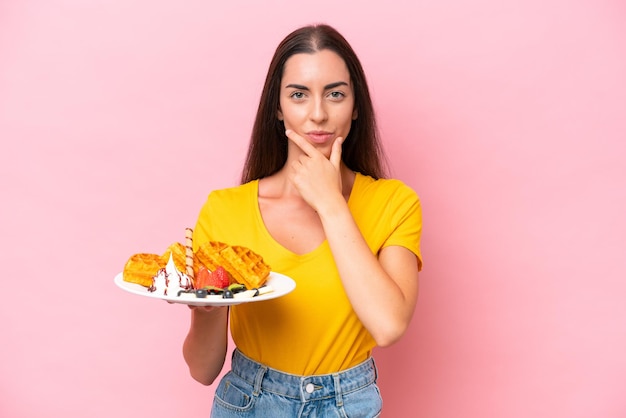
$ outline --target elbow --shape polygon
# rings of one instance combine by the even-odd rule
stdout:
[[[210,374],[206,373],[202,373],[198,371],[196,371],[190,368],[189,370],[190,372],[191,377],[198,382],[203,385],[208,386],[214,383],[217,377],[217,375]]]
[[[388,339],[377,339],[376,342],[377,346],[383,348],[388,347],[394,344],[398,339],[386,338]]]
[[[401,337],[401,335],[395,335],[389,334],[391,335],[382,335],[375,337],[375,341],[377,346],[380,347],[385,348],[383,347],[388,347],[396,343]]]
[[[196,381],[206,386],[213,384],[220,374],[223,363],[223,361],[218,364],[208,364],[204,362],[195,362],[186,357],[185,360],[186,360],[190,376]]]
[[[388,347],[396,343],[406,334],[413,317],[414,309],[409,309],[392,312],[388,312],[384,315],[378,315],[372,329],[368,328],[378,347]]]
[[[194,350],[189,350],[188,344],[184,344],[183,356],[188,368],[190,376],[196,381],[206,386],[213,384],[220,374],[225,360],[225,354],[220,354],[217,358],[211,359],[214,361],[206,361],[206,357],[198,357]]]
[[[382,347],[388,347],[394,344],[400,340],[405,333],[408,327],[408,324],[395,324],[393,325],[389,325],[382,327],[376,332],[372,334],[377,346]]]

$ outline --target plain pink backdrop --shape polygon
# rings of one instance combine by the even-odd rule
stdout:
[[[0,152],[2,295],[0,306],[0,417],[206,417],[214,388],[200,386],[188,376],[180,349],[188,324],[188,309],[123,293],[112,284],[128,256],[136,252],[162,252],[169,243],[182,240],[210,190],[236,184],[262,84],[272,51],[285,34],[303,24],[322,21],[336,26],[353,44],[367,71],[394,175],[411,185],[421,196],[424,214],[423,248],[425,261],[419,304],[406,338],[393,347],[376,351],[386,417],[617,418],[626,416],[626,280],[626,10],[620,1],[511,0],[382,2],[248,2],[80,0],[10,1],[0,3]]]

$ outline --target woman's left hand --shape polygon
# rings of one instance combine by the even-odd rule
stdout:
[[[291,130],[286,130],[286,136],[304,152],[291,164],[290,180],[307,203],[316,211],[327,202],[338,195],[342,197],[341,162],[341,157],[343,138],[338,136],[333,143],[329,159],[322,153],[298,134]]]

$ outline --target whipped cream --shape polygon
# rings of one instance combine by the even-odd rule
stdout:
[[[167,296],[176,296],[180,290],[187,290],[192,288],[192,281],[188,275],[179,271],[176,267],[171,254],[165,268],[159,270],[153,278],[152,285],[148,290],[148,291]]]

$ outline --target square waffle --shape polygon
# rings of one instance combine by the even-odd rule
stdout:
[[[268,278],[270,271],[270,267],[263,261],[262,257],[251,250],[241,246],[228,246],[221,250],[220,254],[226,263],[223,267],[232,275],[233,279],[239,283],[245,284],[248,289],[252,289],[260,287]]]
[[[147,287],[152,286],[152,278],[160,269],[165,267],[167,260],[163,260],[163,257],[155,254],[145,253],[139,253],[131,256],[126,263],[123,270],[123,280],[131,283],[135,283]]]
[[[208,270],[213,271],[219,266],[221,265],[225,268],[223,259],[220,255],[220,251],[227,247],[227,245],[223,243],[214,241],[208,241],[199,247],[194,254],[194,261],[193,265],[196,275],[201,264],[204,265]]]

